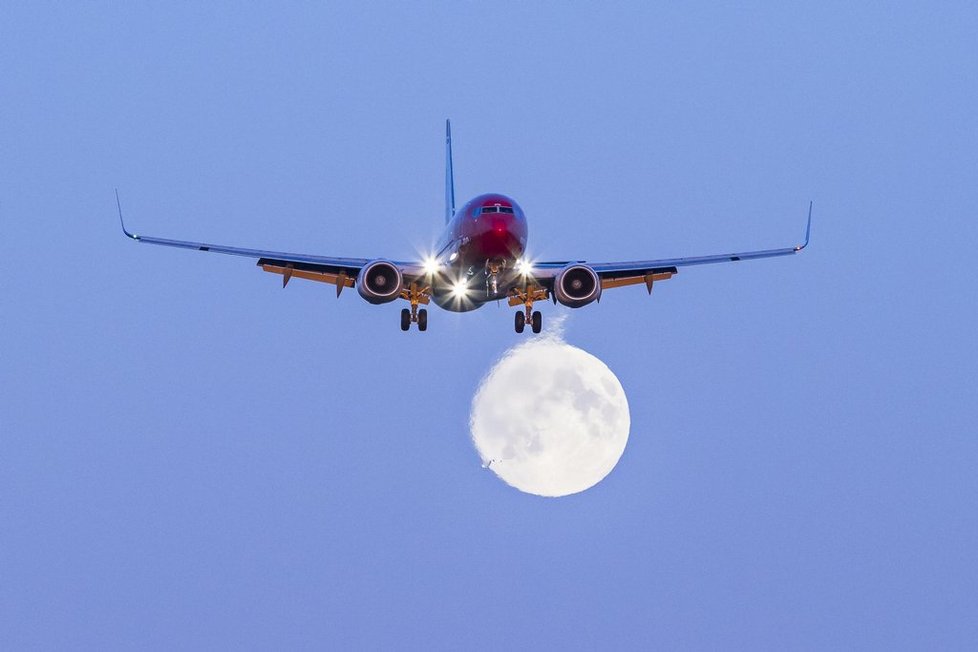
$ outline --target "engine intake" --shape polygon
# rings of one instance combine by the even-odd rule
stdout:
[[[399,297],[403,286],[403,278],[399,269],[392,262],[385,260],[376,260],[369,263],[362,268],[357,278],[356,286],[359,293],[365,300],[372,304],[381,304],[391,302]]]
[[[578,308],[588,304],[598,299],[601,293],[601,281],[599,276],[591,267],[581,264],[571,264],[564,268],[555,279],[554,290],[556,298],[562,305],[573,308]]]

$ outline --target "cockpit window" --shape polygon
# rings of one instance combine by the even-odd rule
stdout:
[[[513,214],[514,212],[513,208],[506,206],[497,205],[493,206],[486,206],[482,208],[481,213],[502,213]]]

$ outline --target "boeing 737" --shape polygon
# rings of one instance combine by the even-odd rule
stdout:
[[[117,205],[124,235],[138,242],[255,258],[261,270],[281,275],[283,289],[293,277],[335,285],[337,298],[345,287],[355,288],[362,298],[372,304],[385,304],[401,299],[410,305],[401,310],[400,326],[405,332],[415,323],[420,332],[428,329],[427,305],[432,301],[443,309],[458,312],[473,310],[493,301],[506,301],[510,307],[521,306],[515,313],[515,332],[522,333],[528,323],[535,334],[542,330],[542,316],[533,304],[547,300],[577,309],[599,300],[604,290],[631,285],[644,285],[650,294],[654,283],[672,278],[680,267],[790,255],[801,251],[809,244],[811,223],[810,203],[804,243],[791,247],[715,255],[620,262],[590,262],[574,260],[547,262],[530,261],[526,257],[528,230],[526,213],[511,197],[494,193],[479,195],[456,210],[455,203],[451,126],[446,120],[445,229],[432,255],[422,260],[399,261],[382,258],[347,258],[267,251],[138,235],[126,229],[117,192]]]

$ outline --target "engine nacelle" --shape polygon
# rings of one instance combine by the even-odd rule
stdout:
[[[573,308],[581,307],[599,299],[602,288],[600,276],[590,267],[583,264],[570,264],[559,273],[554,282],[554,290],[556,298],[562,305]]]
[[[403,286],[403,278],[399,269],[391,261],[381,260],[372,261],[363,267],[357,277],[356,286],[359,293],[365,300],[372,304],[381,304],[391,302],[400,296]]]

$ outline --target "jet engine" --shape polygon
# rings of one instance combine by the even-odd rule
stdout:
[[[367,301],[372,304],[381,304],[391,302],[400,296],[403,285],[403,278],[399,269],[389,261],[380,259],[370,262],[362,268],[357,278],[356,284],[359,294]]]
[[[571,264],[564,268],[556,277],[554,287],[556,299],[565,306],[573,308],[578,308],[588,304],[598,299],[601,293],[601,280],[597,273],[589,266],[581,264]]]

